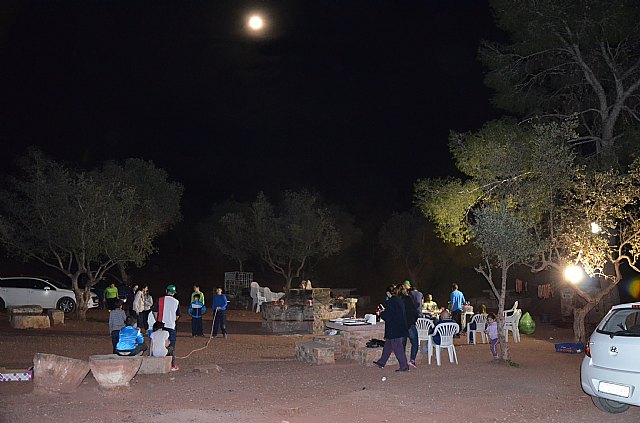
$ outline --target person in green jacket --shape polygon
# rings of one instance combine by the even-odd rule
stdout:
[[[104,298],[106,306],[109,311],[113,310],[118,306],[116,306],[118,299],[118,290],[114,283],[111,283],[110,286],[105,289],[104,294]]]
[[[204,306],[205,302],[204,295],[200,290],[200,289],[199,285],[194,285],[193,287],[194,291],[191,296],[191,302],[193,303],[195,300],[195,296],[198,295],[199,295],[199,300]]]

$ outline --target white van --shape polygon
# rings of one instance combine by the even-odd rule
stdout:
[[[74,310],[76,305],[74,292],[66,286],[52,279],[33,277],[8,277],[6,278],[0,278],[0,309],[10,306],[33,305],[37,305],[47,309],[58,309],[68,313]],[[93,308],[98,306],[98,296],[92,293],[89,303],[89,308]]]

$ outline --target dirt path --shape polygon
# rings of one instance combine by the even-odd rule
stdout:
[[[75,394],[47,396],[33,395],[31,383],[0,383],[0,422],[62,421],[67,422],[276,422],[440,422],[448,421],[465,422],[640,422],[640,408],[633,408],[621,415],[614,416],[598,411],[580,388],[579,369],[582,356],[555,353],[553,343],[570,340],[568,330],[546,326],[539,327],[535,337],[523,336],[522,343],[510,345],[517,368],[492,364],[488,345],[467,345],[464,336],[457,343],[459,365],[443,362],[441,367],[418,360],[419,368],[399,375],[392,366],[384,369],[364,367],[343,359],[334,365],[312,366],[293,360],[293,344],[305,337],[293,336],[273,336],[264,334],[254,313],[231,311],[229,315],[230,338],[226,339],[215,338],[209,348],[178,362],[182,370],[166,375],[137,376],[128,392],[106,393],[99,390],[90,373]],[[91,322],[68,321],[64,327],[43,331],[18,332],[8,326],[5,316],[0,314],[0,367],[25,367],[31,365],[34,352],[44,352],[86,359],[91,355],[110,352],[110,339],[107,334],[105,312],[91,312]],[[188,323],[183,321],[178,337],[177,355],[183,355],[204,344],[205,340],[189,338]],[[203,373],[193,371],[197,366],[219,364],[223,372]]]

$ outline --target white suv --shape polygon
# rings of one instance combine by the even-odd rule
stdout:
[[[587,344],[586,353],[581,366],[581,382],[583,390],[592,397],[593,402],[599,409],[611,413],[620,413],[626,411],[631,405],[640,406],[640,302],[615,305],[598,325]]]
[[[76,306],[75,296],[73,291],[66,286],[52,279],[47,278],[25,277],[10,277],[6,278],[0,278],[0,310],[8,306],[34,305],[38,305],[43,308],[52,309],[56,308],[68,313],[74,310]],[[88,306],[93,308],[98,306],[98,296],[92,293]]]

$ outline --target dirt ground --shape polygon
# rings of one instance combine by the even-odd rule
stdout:
[[[76,393],[57,395],[33,395],[31,382],[0,382],[0,422],[192,422],[415,422],[593,422],[640,422],[640,408],[632,408],[623,414],[614,416],[599,411],[580,387],[579,370],[582,355],[556,353],[553,343],[571,341],[570,330],[539,323],[535,336],[522,335],[522,343],[510,345],[513,359],[520,367],[493,365],[487,344],[467,345],[464,336],[456,341],[459,365],[451,364],[445,359],[440,367],[419,357],[418,368],[406,373],[396,373],[392,365],[382,369],[361,366],[353,361],[339,360],[334,365],[314,366],[294,360],[294,343],[310,337],[306,336],[276,336],[264,334],[256,313],[231,310],[228,315],[229,339],[213,338],[209,348],[178,361],[179,371],[164,375],[140,375],[133,379],[130,390],[123,392],[102,392],[90,372]],[[83,359],[95,354],[110,353],[111,346],[107,326],[107,312],[89,311],[89,322],[68,321],[62,326],[47,330],[17,331],[8,326],[6,315],[0,314],[0,366],[8,368],[29,368],[36,352],[50,353]],[[182,356],[203,345],[207,340],[190,337],[190,322],[184,321],[179,324],[176,354]],[[194,372],[195,367],[218,364],[223,370],[208,373]],[[205,333],[211,326],[211,316],[205,323]]]

